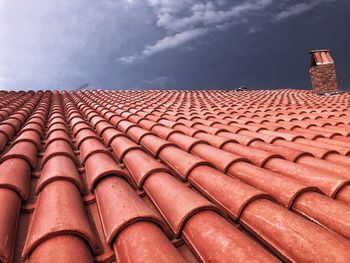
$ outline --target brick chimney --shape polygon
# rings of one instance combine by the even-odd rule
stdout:
[[[310,71],[309,69],[311,79],[312,87],[313,92],[319,93],[320,92],[334,92],[338,91],[338,87],[336,75],[335,63],[328,50],[316,50],[310,51],[311,56]]]

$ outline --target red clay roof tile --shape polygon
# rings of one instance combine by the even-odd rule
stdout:
[[[225,173],[230,167],[230,166],[236,162],[240,161],[244,161],[249,162],[248,159],[246,159],[242,157],[216,148],[209,145],[203,144],[198,144],[193,147],[191,151],[194,154],[202,158],[210,163],[219,170]]]
[[[187,220],[196,213],[203,210],[215,210],[219,211],[214,205],[201,196],[184,185],[168,174],[163,172],[157,172],[148,177],[144,184],[144,188],[152,200],[175,234],[178,238],[181,234],[181,231],[185,225]]]
[[[113,246],[116,254],[116,258],[118,262],[146,262],[144,263],[163,262],[176,263],[187,262],[169,241],[155,224],[150,223],[146,221],[137,222],[125,228],[125,229],[119,236]]]
[[[86,164],[84,163],[93,155],[97,153],[104,153],[112,156],[110,152],[108,150],[97,138],[98,138],[96,134],[92,132],[93,133],[89,133],[94,137],[83,140],[83,141],[80,146],[80,152],[82,159],[82,164]]]
[[[47,135],[46,143],[45,147],[46,147],[51,143],[54,141],[59,140],[63,140],[70,144],[72,143],[72,140],[68,134],[66,130],[54,130],[52,131],[50,130]]]
[[[113,175],[124,177],[125,179],[129,179],[127,175],[117,164],[110,155],[103,152],[98,152],[93,154],[89,157],[85,163],[86,174],[86,178],[88,186],[92,193],[95,187],[96,187],[97,183],[105,177]]]
[[[184,238],[189,242],[192,248],[198,256],[203,262],[214,260],[218,262],[227,262],[231,261],[238,262],[278,262],[278,260],[268,253],[264,248],[260,246],[230,224],[225,220],[212,211],[203,211],[190,218],[183,231]],[[210,233],[215,233],[215,236],[214,236]],[[220,243],[216,241],[220,239]]]
[[[147,179],[151,175],[156,172],[171,172],[171,170],[162,164],[158,161],[152,158],[143,151],[130,151],[124,155],[123,160],[131,175],[140,189],[142,189],[144,183]]]
[[[171,143],[160,138],[152,134],[148,134],[148,135],[143,137],[140,143],[143,147],[149,151],[155,158],[158,158],[160,151],[166,147],[171,146],[175,146],[175,144]]]
[[[107,177],[99,182],[95,188],[96,198],[107,243],[112,244],[122,230],[126,227],[138,221],[146,221],[153,222],[167,230],[167,227],[163,224],[161,219],[158,214],[151,210],[123,179],[116,177]],[[114,201],[118,199],[118,203]]]
[[[316,258],[325,258],[336,261],[338,260],[346,262],[349,258],[349,254],[345,252],[350,245],[347,240],[339,238],[339,236],[315,225],[310,223],[306,220],[267,200],[259,199],[251,203],[243,212],[241,218],[242,223],[252,230],[256,237],[264,240],[268,246],[272,246],[279,255],[283,258],[295,261],[312,261]],[[328,240],[328,242],[315,242],[315,240]],[[293,243],[293,250],[287,245]]]
[[[75,164],[72,159],[66,156],[60,155],[56,155],[48,160],[44,165],[37,185],[36,192],[37,194],[48,184],[56,180],[65,180],[70,181],[76,185],[80,190],[82,192],[84,192],[84,188],[79,174]]]
[[[349,206],[326,197],[317,193],[310,192],[301,195],[295,202],[293,206],[293,210],[298,212],[312,221],[313,221],[349,239],[350,235],[350,210]]]
[[[145,130],[135,125],[129,129],[127,133],[131,138],[134,141],[138,144],[140,144],[140,142],[144,137],[145,136],[153,133],[148,132]]]
[[[91,253],[89,249],[86,245],[86,242],[79,237],[72,235],[59,235],[50,238],[44,242],[40,243],[36,248],[31,254],[28,262],[49,262],[53,260],[53,257],[58,258],[64,262],[80,262],[83,258],[86,263],[94,262]]]
[[[12,260],[14,246],[15,242],[17,222],[20,208],[21,198],[16,192],[5,188],[0,187],[0,199],[2,203],[0,211],[1,222],[0,227],[0,260],[3,262],[11,262]]]
[[[20,158],[27,161],[31,166],[33,168],[36,166],[37,148],[35,144],[34,144],[30,141],[20,141],[12,146],[9,150],[9,151],[4,154],[0,161],[1,163],[5,161],[6,160],[13,158]]]
[[[122,136],[126,137],[127,136],[123,133],[117,130],[113,127],[105,130],[104,130],[103,134],[101,131],[100,135],[103,139],[105,143],[105,145],[109,147],[110,146],[112,141],[116,138],[120,136]]]
[[[296,198],[301,194],[307,191],[319,191],[318,188],[311,185],[309,186],[292,178],[287,177],[277,173],[260,168],[244,162],[237,162],[231,166],[227,172],[227,174],[231,175],[252,186],[268,193],[274,198],[281,204],[287,208],[291,208]],[[265,182],[269,182],[268,184]]]
[[[90,245],[92,250],[95,251],[98,249],[96,239],[92,231],[79,191],[74,184],[65,180],[59,180],[51,183],[44,187],[39,196],[30,227],[23,252],[23,257],[26,258],[40,244],[46,241],[48,238],[62,234],[68,234],[78,236],[86,241]]]
[[[28,198],[30,173],[30,168],[29,164],[25,160],[18,158],[10,158],[3,162],[0,166],[0,188],[6,188],[11,189],[18,193],[22,199],[26,200]]]
[[[188,179],[196,188],[202,192],[202,194],[224,209],[229,214],[233,217],[234,220],[238,220],[246,205],[259,198],[264,198],[273,199],[265,193],[255,188],[243,183],[236,179],[226,176],[215,169],[209,166],[202,165],[195,168],[190,172]]]
[[[121,161],[122,161],[124,157],[129,151],[136,150],[142,150],[142,147],[138,145],[129,139],[123,136],[119,136],[115,138],[114,138],[111,143],[111,146],[113,150],[117,156],[120,162]]]
[[[207,165],[212,166],[210,163],[196,156],[190,154],[174,146],[170,146],[165,148],[160,152],[159,157],[162,161],[168,165],[181,179],[185,181],[190,173],[194,168],[199,166],[202,165]]]
[[[15,132],[15,130],[13,126],[9,124],[2,122],[0,125],[0,132],[5,135],[7,139],[10,139]]]
[[[179,133],[174,133],[170,135],[167,140],[175,144],[182,149],[188,152],[190,152],[194,146],[201,144],[208,144],[207,142],[203,140],[199,140],[195,138]]]
[[[350,184],[350,179],[347,177],[342,175],[330,173],[319,169],[313,168],[303,164],[297,164],[279,159],[270,159],[265,165],[264,167],[272,171],[288,176],[306,184],[318,187],[322,191],[328,196],[333,197],[336,195],[338,190],[345,185]]]
[[[44,155],[41,164],[44,166],[47,161],[55,156],[65,156],[69,157],[72,161],[78,165],[79,164],[75,154],[72,148],[71,149],[71,145],[64,140],[56,140],[52,142],[46,147]]]
[[[0,223],[0,262],[22,262],[22,253],[28,262],[40,262],[56,260],[82,262],[189,262],[208,261],[267,262],[279,260],[297,262],[311,261],[321,257],[330,261],[349,261],[350,235],[350,197],[350,146],[349,95],[321,96],[305,91],[288,90],[270,91],[105,91],[51,92],[0,92]]]

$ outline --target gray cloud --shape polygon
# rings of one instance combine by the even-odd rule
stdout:
[[[343,25],[347,25],[348,16],[335,16],[334,12],[345,12],[350,3],[346,0],[293,1],[289,0],[274,1],[270,0],[125,0],[60,0],[54,1],[40,0],[32,1],[14,0],[8,1],[0,0],[0,89],[45,89],[50,88],[73,89],[87,82],[89,87],[112,88],[133,88],[150,87],[152,82],[157,83],[159,76],[171,76],[172,81],[168,81],[169,88],[188,88],[196,86],[223,85],[237,81],[241,84],[240,79],[255,76],[258,82],[260,72],[252,73],[259,55],[271,53],[271,57],[258,60],[275,62],[261,68],[261,72],[273,69],[282,56],[274,54],[282,45],[286,51],[291,44],[295,50],[294,38],[290,39],[285,34],[288,30],[295,33],[301,53],[312,48],[327,47],[336,49],[346,44],[349,38]],[[290,74],[262,74],[261,77],[273,82],[277,79],[287,78]],[[322,29],[330,27],[327,32],[334,37],[321,38],[316,35],[322,24]],[[302,15],[311,10],[315,9],[313,17],[317,17],[317,23],[312,24],[314,20]],[[288,18],[300,15],[300,25],[298,19],[289,24]],[[271,39],[271,45],[262,45]],[[336,1],[338,5],[328,5]],[[283,19],[284,23],[275,23]],[[263,29],[263,34],[256,34]],[[301,66],[293,65],[295,69]]]
[[[136,60],[145,58],[168,49],[175,48],[216,30],[224,30],[234,25],[247,22],[246,18],[241,20],[241,16],[251,12],[263,9],[272,4],[274,0],[263,0],[245,1],[239,4],[232,6],[226,10],[219,9],[226,2],[218,1],[198,2],[194,0],[149,0],[149,4],[154,10],[157,20],[157,26],[166,30],[167,34],[153,45],[147,45],[141,53],[135,55],[122,57],[117,60],[126,63],[132,63]],[[184,9],[190,9],[190,16],[185,16],[182,15]]]
[[[138,1],[125,0],[121,1],[105,0],[98,1],[90,0],[66,0],[50,1],[42,0],[30,1],[13,0],[9,1],[0,1],[0,61],[1,69],[0,88],[33,89],[41,89],[62,87],[66,89],[73,88],[87,82],[93,82],[101,73],[98,68],[104,67],[111,52],[123,52],[130,39],[135,39],[134,34],[139,31],[140,38],[147,33],[147,23],[151,21],[147,14],[147,5],[137,4]],[[132,30],[129,29],[128,20],[134,21]]]
[[[171,32],[178,32],[190,28],[200,26],[209,26],[214,24],[217,25],[229,21],[242,15],[248,12],[259,10],[263,9],[272,4],[273,0],[258,0],[254,1],[246,1],[240,4],[233,6],[226,10],[220,10],[213,0],[206,3],[196,3],[190,7],[191,11],[191,15],[183,17],[174,17],[169,13],[158,13],[158,26],[163,27],[167,30]]]
[[[197,28],[195,29],[181,32],[174,35],[168,36],[160,40],[154,45],[148,46],[143,50],[142,55],[147,56],[149,56],[164,50],[179,46],[192,40],[209,32],[209,30],[204,28]]]
[[[143,83],[143,85],[152,89],[166,89],[168,88],[170,84],[176,84],[176,83],[171,76],[158,76],[154,78],[149,80],[145,80]]]
[[[157,41],[154,45],[147,45],[144,49],[140,55],[137,55],[119,58],[120,61],[127,63],[131,63],[138,59],[142,59],[146,57],[150,56],[162,51],[180,46],[193,40],[209,32],[210,30],[209,29],[201,28],[197,28],[195,29],[181,32],[173,35],[167,36],[162,39]]]
[[[289,6],[288,6],[286,10],[281,11],[273,16],[273,21],[280,21],[286,19],[290,17],[296,16],[311,10],[317,6],[323,3],[330,3],[335,1],[333,0],[311,0],[311,1],[299,3]]]

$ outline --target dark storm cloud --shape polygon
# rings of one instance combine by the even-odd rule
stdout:
[[[74,1],[64,0],[53,1],[39,0],[33,2],[17,0],[8,1],[0,0],[0,89],[44,89],[48,88],[71,89],[86,83],[95,88],[139,89],[144,88],[194,89],[201,88],[229,89],[241,85],[246,85],[255,88],[309,88],[309,82],[307,72],[309,49],[330,48],[337,64],[339,79],[343,86],[350,86],[350,78],[348,70],[350,63],[350,55],[348,48],[350,44],[349,20],[350,3],[345,0],[308,0],[302,1],[280,0],[250,0],[242,1],[220,0],[100,0],[78,0]]]

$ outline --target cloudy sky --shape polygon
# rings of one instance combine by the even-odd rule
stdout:
[[[295,88],[310,88],[308,75],[309,49],[330,48],[336,61],[339,83],[350,91],[350,0],[237,0],[43,0],[0,0],[0,89],[73,89],[87,83],[93,88],[128,89],[154,88],[183,89],[230,89],[243,85],[256,89]]]

